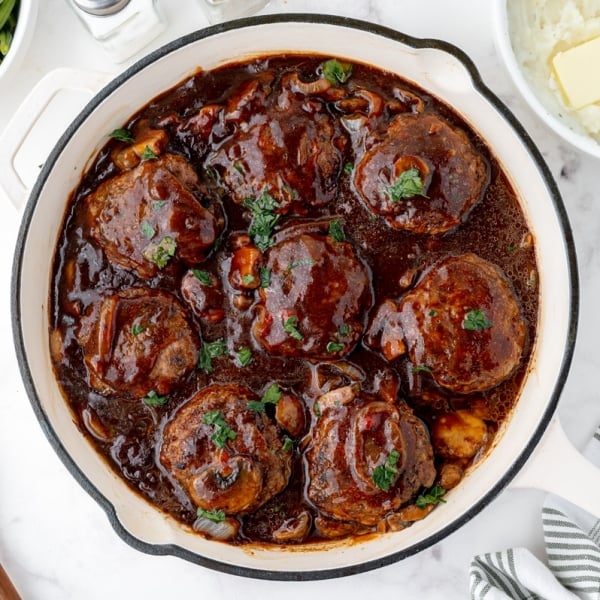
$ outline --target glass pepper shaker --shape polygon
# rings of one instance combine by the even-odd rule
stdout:
[[[166,22],[156,7],[156,0],[67,0],[93,37],[100,43],[111,58],[117,63],[125,61],[144,47],[160,34],[166,28]]]
[[[200,0],[201,5],[205,13],[211,24],[219,23],[228,20],[251,15],[266,7],[270,0]]]

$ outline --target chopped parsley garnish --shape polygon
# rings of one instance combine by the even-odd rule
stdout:
[[[263,403],[259,400],[251,400],[247,402],[247,408],[251,411],[257,413],[262,413],[266,412],[266,408],[264,403]]]
[[[235,354],[236,358],[240,366],[244,367],[248,365],[253,361],[253,356],[252,351],[248,346],[244,346]]]
[[[310,266],[316,264],[317,260],[311,259],[305,258],[307,259],[301,259],[293,262],[287,265],[286,270],[290,271],[300,266],[306,265]]]
[[[373,480],[376,486],[382,490],[387,492],[396,480],[398,475],[398,470],[397,465],[400,455],[398,451],[393,448],[384,463],[376,467],[373,472]]]
[[[472,310],[466,313],[462,325],[463,329],[473,331],[478,331],[492,327],[493,323],[489,320],[483,311],[479,309],[475,309],[477,310]]]
[[[321,410],[319,405],[317,401],[315,401],[313,405],[313,411],[315,415],[317,418],[321,417]]]
[[[431,489],[420,495],[416,499],[415,503],[418,508],[424,508],[428,505],[433,504],[437,504],[441,503],[446,502],[442,497],[447,492],[444,488],[438,485],[434,485]]]
[[[265,288],[269,287],[271,282],[271,270],[267,267],[260,267],[259,275],[260,279],[260,287]]]
[[[429,311],[428,315],[431,317],[437,316],[437,311],[433,309]]]
[[[241,175],[245,174],[245,169],[242,163],[238,162],[234,162],[233,165],[234,169],[240,173]]]
[[[135,141],[133,137],[129,131],[125,129],[119,128],[121,129],[116,129],[112,131],[109,135],[110,137],[115,139],[119,141],[130,143]]]
[[[331,238],[336,242],[341,242],[346,240],[346,238],[341,221],[337,219],[330,222],[329,227],[328,233]]]
[[[293,448],[294,444],[294,440],[288,436],[286,434],[283,439],[284,439],[283,445],[282,447],[282,451],[287,452],[291,451]]]
[[[141,231],[144,236],[149,240],[153,238],[155,236],[156,232],[156,231],[153,225],[149,222],[145,220],[141,223]]]
[[[141,155],[140,154],[140,159],[143,161],[149,160],[153,160],[158,158],[157,154],[147,145],[146,145]]]
[[[432,373],[432,369],[431,368],[424,365],[418,365],[412,368],[412,373],[416,374],[421,373],[427,373],[431,374]]]
[[[154,243],[147,246],[143,253],[144,258],[157,265],[160,269],[164,268],[169,261],[174,256],[177,246],[176,242],[171,236],[166,236],[162,238],[158,244]]]
[[[199,353],[198,368],[205,371],[207,373],[212,373],[212,360],[228,353],[227,346],[225,340],[222,338],[212,342],[204,342]]]
[[[343,168],[344,172],[346,175],[350,175],[352,172],[354,168],[354,164],[351,162],[346,162]]]
[[[197,509],[197,516],[200,518],[204,518],[213,522],[218,523],[225,521],[226,516],[225,512],[221,509],[206,510],[199,507]]]
[[[304,339],[304,337],[297,328],[298,320],[297,316],[291,316],[285,320],[283,325],[284,329],[288,335],[294,339],[299,341]]]
[[[161,200],[157,201],[155,201],[152,203],[152,207],[154,211],[159,210],[164,207],[167,203],[167,201],[165,200]]]
[[[224,448],[228,441],[233,440],[238,436],[233,429],[227,424],[221,411],[219,410],[215,410],[206,413],[203,418],[203,423],[214,427],[213,433],[210,440],[219,448]]]
[[[340,337],[347,337],[350,333],[350,326],[347,324],[341,324],[338,329],[338,333]]]
[[[344,348],[344,344],[339,343],[331,341],[327,344],[326,349],[328,353],[336,353],[342,351]]]
[[[263,413],[266,411],[266,404],[277,404],[283,395],[277,383],[273,383],[266,389],[261,398],[260,401],[248,401],[247,405],[248,409],[254,412]]]
[[[248,232],[257,247],[264,253],[272,244],[271,237],[275,226],[280,219],[280,215],[275,213],[275,209],[279,208],[279,203],[266,191],[254,200],[248,198],[243,204],[250,209],[252,220]]]
[[[147,406],[151,406],[155,407],[158,406],[162,406],[167,403],[169,397],[165,396],[159,396],[156,391],[152,390],[142,400]]]
[[[517,250],[517,246],[515,245],[509,245],[507,248],[508,252],[510,252],[511,253],[516,251]]]
[[[146,328],[143,326],[138,324],[134,324],[132,327],[132,332],[134,336],[137,336],[144,331],[145,331]]]
[[[413,168],[402,172],[394,182],[386,188],[386,192],[393,202],[399,202],[404,199],[419,195],[425,197],[423,183],[422,179],[418,170]]]
[[[353,66],[351,63],[341,61],[337,59],[330,59],[323,63],[322,68],[323,77],[324,77],[334,85],[338,83],[344,83],[351,77]]]
[[[281,391],[277,383],[273,383],[267,388],[263,394],[261,401],[266,404],[275,404],[281,399],[282,395]]]
[[[254,283],[255,279],[254,275],[250,274],[244,274],[242,278],[244,285],[251,285]]]
[[[204,285],[208,286],[212,286],[212,281],[210,273],[204,270],[192,269],[193,275]]]

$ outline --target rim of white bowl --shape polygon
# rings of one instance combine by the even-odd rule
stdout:
[[[20,3],[16,27],[11,45],[6,56],[0,64],[0,81],[15,71],[22,61],[33,36],[37,17],[39,0],[20,0]]]
[[[590,137],[571,128],[543,104],[532,88],[517,60],[511,44],[507,13],[507,0],[494,0],[493,17],[495,33],[495,40],[497,48],[513,82],[524,99],[539,118],[564,140],[581,150],[595,157],[600,158],[600,144]]]

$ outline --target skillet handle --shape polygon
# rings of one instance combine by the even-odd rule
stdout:
[[[15,207],[20,210],[23,206],[43,164],[52,148],[72,120],[87,103],[112,76],[104,73],[66,68],[60,68],[50,72],[39,81],[22,103],[11,119],[0,137],[0,184]]]
[[[600,469],[582,455],[572,444],[568,439],[557,417],[551,421],[542,439],[523,468],[511,483],[511,487],[524,488],[537,488],[553,493],[578,506],[596,517],[600,517]]]

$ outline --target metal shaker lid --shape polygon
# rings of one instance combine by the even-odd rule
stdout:
[[[75,5],[82,10],[90,14],[98,16],[105,16],[113,14],[120,11],[122,9],[128,4],[130,0],[72,0]]]

